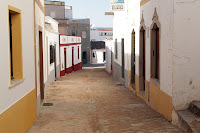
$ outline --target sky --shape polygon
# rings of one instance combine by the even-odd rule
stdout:
[[[97,27],[112,27],[112,22],[113,16],[106,16],[105,13],[106,12],[110,11],[110,0],[59,0],[61,1],[65,1],[65,4],[73,7],[73,18],[90,18],[91,20],[91,24],[94,24],[96,28]]]

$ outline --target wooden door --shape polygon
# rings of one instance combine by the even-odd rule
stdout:
[[[66,52],[66,47],[64,50],[64,62],[65,66],[64,70],[65,68],[65,73],[67,73],[67,66],[66,55],[67,57]]]
[[[44,99],[44,81],[43,66],[43,43],[42,36],[42,32],[39,31],[39,56],[40,70],[40,87],[41,99]]]
[[[72,47],[72,71],[74,71],[74,47]]]

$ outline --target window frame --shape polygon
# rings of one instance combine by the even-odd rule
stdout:
[[[151,30],[151,39],[150,37],[151,41],[150,40],[151,44],[151,73],[151,82],[152,82],[158,87],[160,87],[160,80],[161,78],[160,73],[161,75],[160,70],[161,70],[160,65],[160,60],[161,62],[160,55],[161,51],[160,47],[161,45],[160,41],[161,35],[161,27],[160,23],[158,19],[158,15],[155,7],[154,14],[152,19]],[[155,47],[157,52],[158,51],[157,53],[156,51],[156,56],[154,56],[155,54]],[[159,45],[157,50],[157,44]],[[158,36],[158,40],[157,38]],[[156,37],[156,41],[155,39]]]

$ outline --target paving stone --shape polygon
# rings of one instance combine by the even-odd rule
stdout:
[[[158,113],[153,110],[149,107],[139,98],[123,86],[119,85],[119,83],[112,78],[112,76],[105,71],[105,68],[100,68],[96,69],[92,68],[88,69],[83,68],[83,70],[72,73],[61,78],[55,82],[49,87],[47,100],[44,102],[49,103],[53,103],[53,106],[49,107],[42,107],[41,111],[40,116],[32,127],[27,131],[30,133],[159,133],[178,133],[182,131],[173,126],[162,116]]]

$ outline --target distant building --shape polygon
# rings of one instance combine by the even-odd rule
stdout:
[[[81,36],[82,38],[82,57],[83,55],[82,62],[85,63],[90,63],[91,44],[90,41],[90,19],[86,18],[87,19],[73,19],[72,6],[67,6],[66,7],[65,2],[55,1],[45,1],[45,12],[46,16],[50,16],[59,22],[59,27],[58,29],[60,34],[77,36]]]
[[[103,41],[107,39],[108,37],[112,37],[113,35],[113,29],[112,28],[98,27],[92,27],[90,32],[91,32],[90,40],[93,41]]]
[[[73,15],[72,6],[67,6],[66,4],[65,9],[65,19],[69,19],[70,23],[73,19]]]
[[[45,1],[45,16],[49,16],[56,19],[65,19],[65,2],[53,1]]]
[[[60,63],[61,65],[60,76],[65,76],[65,74],[68,74],[72,72],[72,71],[76,71],[82,69],[82,61],[81,50],[82,48],[81,37],[75,36],[60,35],[59,37],[60,43],[59,45],[60,49]]]
[[[92,41],[91,43],[91,47],[92,53],[91,51],[92,56],[91,54],[92,62],[93,63],[104,63],[106,59],[106,55],[105,42],[103,41]]]

